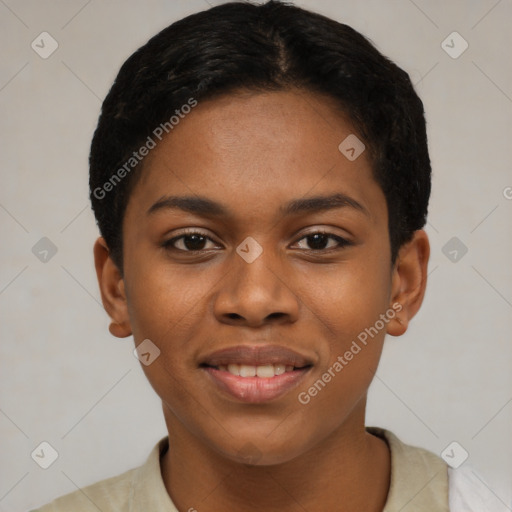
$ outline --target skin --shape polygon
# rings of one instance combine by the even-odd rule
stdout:
[[[104,306],[112,320],[110,333],[121,338],[133,334],[136,345],[148,338],[162,350],[160,356],[143,370],[162,402],[171,448],[161,460],[163,482],[179,511],[194,507],[201,512],[278,510],[283,511],[382,511],[389,490],[390,456],[386,442],[364,431],[367,391],[379,363],[385,334],[400,336],[420,307],[425,292],[429,246],[425,231],[417,230],[412,240],[401,248],[395,265],[391,266],[387,208],[384,194],[373,178],[366,152],[351,162],[337,149],[341,141],[356,131],[328,97],[292,90],[266,93],[239,93],[200,103],[147,157],[144,170],[129,199],[123,226],[124,267],[122,275],[110,257],[106,243],[100,236],[94,247],[96,268]],[[274,343],[292,348],[311,358],[315,363],[298,387],[279,398],[263,404],[246,404],[219,392],[199,365],[201,358],[217,349],[243,344]],[[299,392],[307,390],[346,351],[360,332],[371,326],[397,301],[404,308],[305,406],[296,399]],[[231,213],[224,217],[206,217],[176,209],[161,209],[149,215],[146,211],[164,195],[200,195],[223,204]],[[349,206],[317,212],[301,212],[285,218],[277,209],[288,201],[336,192],[345,194],[362,205],[365,211]],[[175,250],[161,245],[190,227],[207,236],[198,254],[190,253],[190,237],[174,242]],[[236,253],[237,246],[249,235],[259,243],[264,252],[250,265]],[[339,247],[336,240],[327,237],[319,250],[307,236],[321,230],[346,239],[351,245]]]

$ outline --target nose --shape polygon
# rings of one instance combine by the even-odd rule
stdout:
[[[233,259],[231,269],[222,280],[220,289],[215,298],[214,309],[214,314],[220,322],[241,326],[257,327],[270,323],[292,323],[297,321],[300,307],[300,301],[294,288],[294,282],[289,268],[285,273],[282,264],[277,263],[277,258],[272,258],[269,251],[264,251],[259,257],[250,263],[246,261],[237,254],[233,254]]]

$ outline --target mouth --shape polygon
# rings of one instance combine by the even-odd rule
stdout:
[[[229,363],[231,364],[214,366],[204,364],[200,366],[204,368],[212,368],[219,371],[228,372],[233,375],[245,378],[257,377],[260,378],[273,378],[280,375],[310,367],[312,365],[308,365],[301,367],[296,367],[292,365],[288,365],[283,363],[272,364],[270,363],[262,365],[253,365],[234,363]]]
[[[205,357],[199,366],[208,376],[215,389],[228,396],[242,402],[251,403],[260,403],[274,400],[286,394],[298,385],[313,366],[313,360],[287,348],[278,346],[238,346],[218,351]]]

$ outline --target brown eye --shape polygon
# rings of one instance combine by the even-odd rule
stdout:
[[[206,245],[208,241],[212,242],[210,238],[203,234],[198,232],[191,232],[173,238],[167,241],[162,244],[166,249],[181,251],[186,252],[190,252],[201,251],[207,249]]]
[[[312,233],[304,236],[299,242],[305,239],[308,246],[304,248],[314,251],[330,250],[333,249],[342,248],[346,246],[351,245],[351,242],[339,236],[335,235],[331,233],[321,232]],[[329,247],[328,246],[330,240],[333,240],[335,243]]]

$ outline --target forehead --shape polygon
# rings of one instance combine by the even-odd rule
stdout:
[[[146,158],[139,182],[132,193],[139,210],[146,210],[166,195],[206,196],[217,202],[229,205],[229,211],[246,214],[274,210],[275,214],[282,213],[282,205],[292,199],[339,193],[343,194],[371,210],[372,204],[384,199],[379,187],[374,180],[369,160],[365,151],[351,161],[338,147],[348,137],[357,137],[353,126],[332,99],[298,90],[261,93],[240,92],[201,102],[189,113],[183,116],[168,135],[163,138]],[[377,209],[383,205],[375,204]]]

